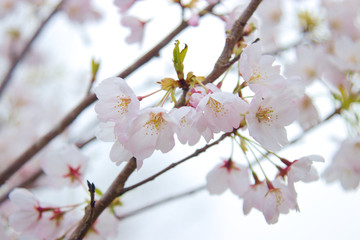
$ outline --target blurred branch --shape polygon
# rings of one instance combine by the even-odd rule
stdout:
[[[212,143],[211,144],[207,144],[203,147],[199,149],[198,149],[192,154],[188,156],[183,159],[171,164],[167,167],[157,173],[142,181],[129,187],[124,188],[119,195],[119,196],[144,184],[148,182],[153,180],[159,176],[165,173],[178,165],[194,157],[195,157],[204,152],[211,147],[219,143],[227,137],[231,135],[234,132],[230,132],[223,134],[221,137]]]
[[[145,206],[138,209],[132,211],[128,213],[120,215],[115,215],[116,218],[120,220],[136,215],[150,209],[154,207],[156,207],[169,202],[172,201],[177,200],[181,198],[189,196],[193,194],[201,191],[206,189],[206,187],[205,186],[201,186],[188,191],[184,192],[158,201]]]
[[[24,152],[3,171],[1,172],[0,177],[0,185],[4,184],[7,179],[43,148],[53,139],[62,132],[66,129],[66,127],[70,125],[83,110],[91,104],[97,99],[95,94],[90,94],[85,97],[83,101],[81,101],[79,105],[75,107],[72,111],[61,120],[59,124],[38,140]]]
[[[11,65],[9,68],[0,84],[0,96],[1,98],[3,92],[10,81],[13,73],[16,68],[18,65],[26,55],[30,49],[31,46],[36,39],[40,34],[46,25],[52,18],[60,9],[62,4],[63,4],[64,0],[62,0],[48,16],[47,18],[43,20],[43,21],[37,29],[18,56],[17,56],[12,60]]]
[[[209,74],[203,82],[203,84],[209,83],[214,81],[220,76],[228,69],[229,65],[229,61],[232,54],[233,49],[237,41],[239,40],[243,33],[244,28],[247,22],[255,11],[262,0],[252,0],[242,14],[237,20],[232,27],[230,34],[228,34],[223,51],[217,61],[212,72]]]

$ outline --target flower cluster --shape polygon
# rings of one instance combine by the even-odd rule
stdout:
[[[244,214],[248,214],[252,208],[257,209],[263,213],[267,223],[272,224],[277,223],[280,213],[285,214],[289,212],[289,210],[293,209],[298,211],[297,194],[295,190],[294,183],[300,181],[305,182],[309,182],[317,180],[319,176],[315,168],[312,166],[313,162],[322,162],[325,160],[321,157],[316,155],[304,157],[292,162],[285,159],[281,159],[286,166],[282,168],[278,167],[279,171],[277,177],[272,181],[267,179],[264,181],[259,181],[257,176],[253,170],[252,171],[255,180],[255,184],[250,184],[249,171],[247,167],[234,162],[231,158],[216,166],[207,174],[207,188],[211,194],[221,194],[228,188],[237,196],[244,200],[243,207]]]

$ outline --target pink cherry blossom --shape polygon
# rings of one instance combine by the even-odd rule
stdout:
[[[260,182],[253,185],[250,185],[249,189],[244,193],[243,197],[244,201],[243,206],[243,211],[245,215],[249,214],[252,208],[255,208],[262,212],[263,206],[263,204],[265,196],[268,190],[268,188],[265,182]]]
[[[286,130],[285,127],[290,124],[296,119],[297,113],[297,105],[296,96],[290,91],[283,91],[276,94],[272,92],[259,91],[255,95],[250,104],[249,113],[246,117],[249,133],[253,138],[266,148],[272,151],[278,151],[285,145],[288,143]]]
[[[120,78],[114,77],[103,80],[94,90],[95,93],[99,101],[95,106],[95,110],[97,113],[100,120],[105,122],[109,121],[118,122],[127,121],[126,116],[136,115],[140,107],[140,103],[137,97],[133,91],[128,85],[124,79]]]
[[[128,127],[128,138],[125,142],[121,139],[118,139],[119,142],[123,144],[128,151],[137,159],[142,160],[152,155],[155,150],[159,150],[165,153],[169,151],[173,148],[175,144],[174,135],[176,124],[175,119],[170,115],[164,109],[160,107],[153,108],[148,108],[141,110],[137,116],[131,122]]]
[[[321,176],[329,183],[336,181],[340,181],[343,188],[347,190],[355,189],[359,186],[360,178],[360,137],[358,136],[356,137],[350,137],[344,140],[336,153],[333,158],[331,163]]]
[[[359,38],[359,27],[356,23],[356,19],[358,16],[358,10],[360,6],[359,1],[355,0],[339,1],[328,0],[324,0],[323,5],[327,13],[326,19],[332,34],[332,37],[335,37],[343,35],[349,36],[353,39]]]
[[[14,229],[19,232],[23,235],[28,235],[37,237],[39,239],[55,239],[59,237],[64,234],[66,230],[67,230],[65,226],[69,227],[67,223],[68,218],[64,219],[65,212],[62,211],[58,208],[48,207],[42,207],[39,202],[31,192],[26,189],[20,188],[16,188],[9,194],[9,198],[12,204],[16,205],[19,210],[13,213],[9,216],[9,225]]]
[[[120,13],[123,13],[127,11],[136,1],[137,0],[115,0],[114,3],[119,9]]]
[[[41,165],[43,170],[48,177],[48,182],[55,187],[60,188],[66,186],[73,187],[77,186],[81,183],[87,164],[88,160],[76,146],[72,145],[68,145],[63,148],[59,151],[50,153],[44,157]]]
[[[207,182],[206,187],[211,194],[221,194],[228,188],[235,194],[241,197],[248,189],[250,184],[249,181],[248,169],[244,166],[241,165],[234,162],[230,159],[231,160],[226,160],[216,166],[208,173],[206,178]]]
[[[95,106],[95,110],[97,113],[100,120],[104,122],[115,122],[116,126],[115,126],[117,133],[116,138],[122,138],[127,139],[126,131],[129,121],[138,114],[140,107],[140,103],[138,99],[133,91],[123,79],[114,77],[106,79],[99,84],[94,90],[99,101]]]
[[[334,47],[335,58],[333,59],[334,65],[338,66],[340,70],[345,71],[360,71],[360,57],[358,53],[359,51],[360,53],[360,41],[354,41],[350,38],[347,36],[342,36],[334,40],[336,41],[335,42]]]
[[[264,198],[263,207],[262,211],[266,220],[267,224],[273,224],[277,222],[279,217],[280,213],[286,214],[291,209],[299,210],[296,198],[297,198],[297,195],[293,188],[287,186],[276,180],[271,183],[268,183],[268,187],[269,189]]]
[[[201,136],[201,132],[199,130],[196,126],[196,122],[198,118],[197,114],[202,114],[198,112],[192,107],[184,106],[184,107],[173,109],[170,113],[178,124],[178,125],[175,129],[175,131],[179,140],[182,144],[186,144],[187,143],[191,146],[195,144],[199,141]]]
[[[110,159],[118,165],[119,165],[123,162],[127,162],[128,161],[133,157],[132,153],[127,150],[124,146],[124,145],[119,142],[120,141],[115,141],[111,149],[110,154]],[[142,160],[138,159],[137,160],[137,167],[138,169],[141,168],[142,164]]]
[[[319,114],[316,108],[313,103],[312,99],[308,96],[304,95],[299,104],[299,110],[297,120],[300,125],[302,129],[306,130],[310,128],[320,122],[320,119]]]
[[[309,156],[303,157],[299,159],[292,162],[282,159],[283,161],[287,166],[280,174],[282,176],[288,175],[288,181],[289,185],[299,181],[308,182],[314,181],[318,180],[319,176],[317,171],[316,170],[313,166],[313,162],[324,162],[324,158],[318,155],[311,155]]]
[[[274,88],[274,85],[282,85],[285,80],[280,74],[280,66],[278,65],[273,66],[275,59],[273,56],[267,55],[262,55],[261,44],[259,41],[250,45],[244,49],[241,55],[240,60],[240,73],[243,78],[247,83],[252,91],[256,92],[257,91],[264,88]]]
[[[136,43],[142,43],[144,34],[144,29],[147,22],[142,21],[135,17],[127,15],[123,15],[121,19],[121,24],[126,27],[129,27],[131,32],[130,31],[130,35],[126,37],[125,41],[129,44]]]
[[[286,67],[285,76],[300,76],[305,85],[309,85],[316,79],[320,78],[324,67],[322,63],[322,59],[328,57],[320,47],[316,48],[312,45],[302,45],[296,48],[296,60],[294,63],[290,64]]]
[[[65,1],[62,7],[63,11],[66,13],[70,20],[75,21],[73,22],[83,23],[87,21],[95,20],[99,20],[101,18],[101,14],[97,11],[95,10],[91,4],[91,0],[79,0],[75,1],[69,0],[65,0]]]
[[[187,100],[189,103],[189,105],[195,108],[196,108],[201,100],[209,94],[218,93],[216,92],[221,92],[221,91],[217,86],[212,83],[209,83],[205,85],[205,89],[203,86],[197,86],[193,88],[188,92],[187,96]]]
[[[202,98],[197,107],[197,111],[202,111],[207,122],[209,127],[214,132],[218,132],[222,131],[227,132],[231,132],[235,128],[239,128],[240,124],[244,119],[245,114],[248,110],[248,104],[236,95],[228,92],[216,92],[218,93],[209,94],[203,98]]]

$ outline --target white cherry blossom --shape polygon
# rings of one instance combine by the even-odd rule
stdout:
[[[248,104],[236,95],[228,92],[217,92],[219,93],[209,94],[200,101],[197,107],[197,111],[203,111],[204,116],[210,127],[214,132],[218,132],[222,131],[227,132],[231,132],[234,128],[238,128],[240,124],[244,119],[244,116],[248,109]]]
[[[249,134],[262,145],[266,148],[272,151],[278,151],[285,145],[288,143],[287,135],[285,127],[290,124],[296,119],[297,113],[297,107],[298,105],[296,96],[290,92],[283,91],[276,94],[272,92],[259,91],[255,95],[250,104],[249,113],[246,117],[246,121],[249,129]]]
[[[174,135],[176,124],[176,122],[174,118],[166,112],[166,110],[160,107],[153,108],[148,108],[141,110],[136,118],[129,124],[127,133],[129,138],[125,141],[118,139],[119,142],[123,144],[126,149],[138,160],[142,160],[152,155],[155,150],[159,150],[165,153],[169,151],[173,148],[175,144]]]
[[[241,197],[248,189],[250,184],[249,179],[248,169],[246,167],[236,163],[230,159],[231,160],[226,160],[216,166],[208,173],[206,178],[207,182],[206,187],[210,194],[222,194],[225,190],[229,188],[233,193]]]
[[[293,188],[283,184],[277,180],[276,180],[271,183],[268,183],[268,187],[269,189],[264,198],[263,207],[262,211],[266,220],[267,224],[273,224],[277,222],[279,217],[280,213],[287,214],[291,208],[292,209],[299,210],[296,198],[297,198],[297,195]]]
[[[128,35],[125,39],[125,40],[128,44],[137,43],[142,43],[144,34],[144,30],[146,23],[147,22],[142,21],[137,18],[133,16],[128,15],[124,15],[121,19],[121,24],[126,27],[130,28],[130,35]]]
[[[264,88],[269,89],[275,88],[280,85],[281,86],[285,80],[280,74],[280,65],[274,65],[275,57],[268,55],[262,55],[261,44],[260,42],[256,42],[246,47],[243,51],[240,58],[240,71],[241,75],[252,91],[256,92]]]
[[[88,159],[75,145],[67,145],[58,151],[54,151],[49,153],[42,159],[41,166],[45,173],[48,177],[48,182],[53,186],[59,188],[66,186],[71,187],[75,187],[79,185],[82,181],[85,171],[87,165]]]
[[[347,190],[355,189],[359,186],[360,178],[360,137],[359,136],[355,137],[350,137],[343,141],[340,147],[334,156],[331,163],[321,176],[328,182],[340,181],[343,188]]]

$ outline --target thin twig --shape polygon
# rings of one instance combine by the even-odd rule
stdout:
[[[131,174],[136,168],[136,159],[132,158],[125,166],[121,172],[101,198],[96,202],[94,207],[91,211],[88,207],[86,210],[85,215],[79,223],[77,227],[72,234],[69,239],[72,240],[76,240],[83,239],[87,232],[100,214],[105,210],[120,193],[126,181]]]
[[[145,211],[150,209],[161,205],[166,203],[186,197],[206,189],[206,187],[205,186],[201,186],[185,192],[178,194],[174,195],[150,204],[142,207],[138,209],[132,211],[125,214],[117,215],[116,216],[117,219],[122,220],[129,217],[139,214]]]
[[[239,40],[243,33],[244,28],[247,22],[253,14],[262,0],[252,0],[242,14],[237,20],[232,27],[230,34],[228,34],[223,51],[217,61],[212,71],[206,78],[203,82],[204,84],[212,82],[216,80],[220,76],[228,69],[229,65],[229,60],[232,54],[233,49],[237,41]]]
[[[178,161],[171,164],[167,167],[155,174],[138,183],[133,185],[129,187],[124,188],[119,195],[119,196],[142,185],[143,185],[148,182],[153,180],[159,176],[170,170],[180,164],[192,158],[197,156],[213,146],[219,143],[227,137],[231,135],[234,132],[229,132],[224,134],[220,137],[220,138],[210,144],[206,144],[205,146],[201,148],[196,150],[194,153]]]
[[[16,68],[18,65],[26,55],[30,49],[33,43],[43,30],[47,24],[60,9],[64,1],[65,0],[62,0],[48,16],[46,19],[45,18],[33,35],[29,40],[23,49],[18,56],[15,56],[15,59],[12,60],[11,65],[5,75],[0,85],[0,96],[1,98],[3,92],[10,81],[13,73]]]

